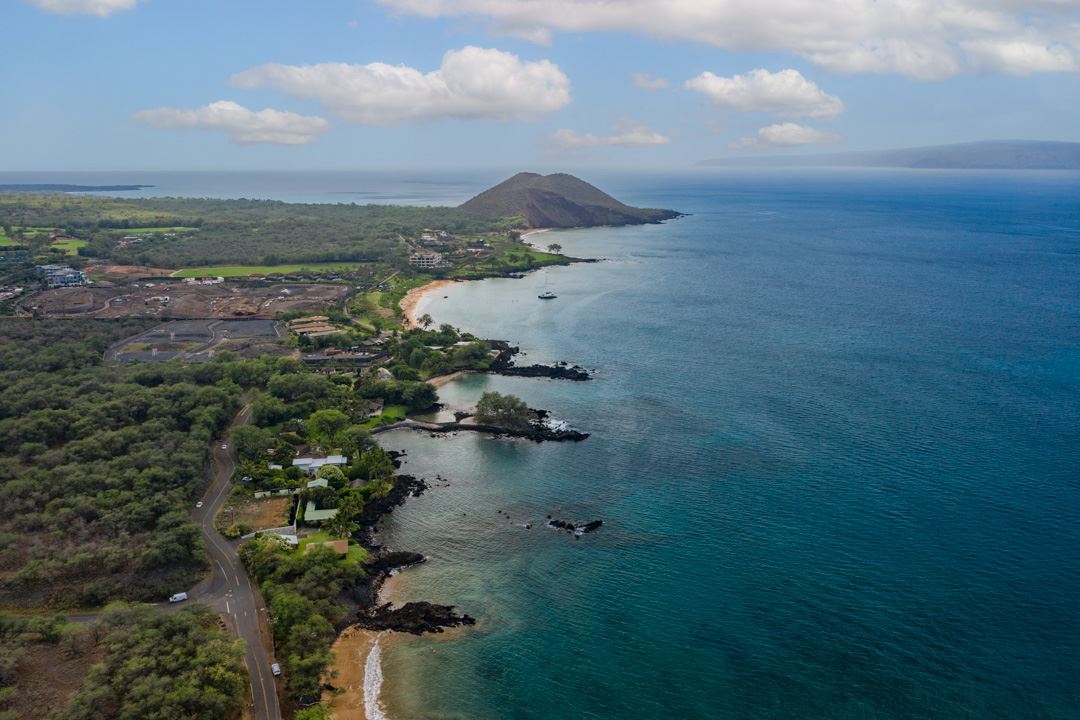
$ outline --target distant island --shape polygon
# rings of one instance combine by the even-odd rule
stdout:
[[[534,228],[560,228],[647,224],[679,217],[680,213],[672,210],[637,208],[624,204],[590,184],[571,175],[562,173],[547,175],[521,172],[459,206],[461,210],[488,218],[523,217],[528,226]]]
[[[29,183],[25,184],[0,184],[0,192],[102,192],[135,191],[155,187],[154,185],[88,185],[66,184],[42,184]]]
[[[883,167],[922,169],[1071,170],[1080,169],[1080,142],[1006,140],[976,142],[901,149],[793,156],[740,157],[712,159],[700,162],[699,166],[716,167]]]

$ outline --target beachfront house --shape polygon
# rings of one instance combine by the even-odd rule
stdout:
[[[293,467],[297,467],[303,470],[307,475],[312,476],[316,475],[319,469],[324,466],[329,466],[342,467],[347,465],[347,458],[342,455],[332,455],[324,458],[304,457],[293,458]]]

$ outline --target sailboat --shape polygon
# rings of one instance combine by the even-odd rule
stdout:
[[[545,272],[545,291],[538,295],[538,298],[542,300],[547,300],[556,299],[558,296],[548,288],[547,281],[547,277]]]

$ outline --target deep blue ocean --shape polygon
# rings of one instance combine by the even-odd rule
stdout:
[[[1080,716],[1080,175],[1065,173],[809,171],[583,175],[627,202],[691,213],[664,225],[557,232],[535,236],[536,243],[558,242],[572,255],[605,259],[528,276],[455,285],[431,298],[425,309],[438,321],[520,345],[530,361],[568,360],[597,370],[588,383],[475,376],[440,389],[448,408],[467,408],[487,388],[514,393],[593,435],[581,444],[534,444],[465,434],[439,439],[406,430],[383,435],[385,447],[408,450],[406,471],[428,478],[434,486],[384,520],[379,539],[396,549],[423,551],[430,560],[395,579],[395,600],[423,599],[455,605],[478,619],[477,627],[433,637],[395,639],[383,649],[383,705],[393,720],[597,719],[1076,718]],[[159,193],[338,201],[461,202],[500,174],[460,179],[319,174],[164,177]],[[579,540],[543,527],[548,514],[575,522],[603,518],[604,528]],[[546,285],[560,296],[552,302],[535,299]],[[123,173],[112,182],[154,182]]]
[[[404,430],[383,443],[409,452],[408,472],[448,478],[392,515],[381,537],[395,548],[423,551],[430,562],[402,574],[395,597],[450,603],[479,618],[478,627],[443,639],[398,639],[383,652],[384,700],[390,718],[548,719],[755,718],[1080,718],[1080,176],[1061,174],[807,172],[611,180],[607,186],[631,203],[675,208],[693,215],[660,226],[556,232],[534,237],[537,243],[559,242],[572,255],[606,259],[518,279],[454,285],[426,304],[434,319],[521,345],[532,361],[568,360],[598,370],[592,383],[475,376],[441,390],[449,407],[468,407],[486,388],[512,392],[594,434],[582,444],[531,444],[464,435],[439,440]],[[546,515],[579,521],[603,518],[603,529],[579,540],[543,527]],[[560,295],[554,302],[535,299],[546,283]]]

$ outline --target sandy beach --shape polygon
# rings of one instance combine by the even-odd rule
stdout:
[[[411,328],[416,326],[418,317],[422,315],[419,311],[419,305],[426,295],[456,282],[453,280],[442,279],[440,280],[435,280],[422,286],[413,289],[407,292],[404,298],[400,302],[399,306],[403,312],[406,319],[406,327]]]
[[[545,251],[545,248],[530,241],[530,237],[544,233],[549,232],[551,228],[534,228],[532,229],[528,229],[522,232],[520,236],[521,240],[535,249]]]
[[[351,627],[343,631],[331,648],[335,660],[329,669],[337,674],[330,682],[344,692],[337,693],[324,692],[323,702],[330,710],[330,717],[336,720],[378,720],[385,717],[380,708],[367,706],[376,703],[381,682],[381,666],[377,658],[371,659],[372,650],[378,642],[380,653],[390,640],[391,634]]]

